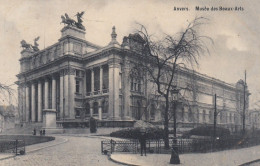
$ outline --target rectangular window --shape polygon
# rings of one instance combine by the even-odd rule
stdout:
[[[76,70],[76,77],[80,77],[80,71],[78,70]]]
[[[96,68],[93,70],[94,74],[94,91],[96,91],[100,90],[100,73],[99,68]]]
[[[76,93],[79,93],[80,91],[80,81],[76,80]]]
[[[141,92],[141,84],[138,84],[138,92]]]

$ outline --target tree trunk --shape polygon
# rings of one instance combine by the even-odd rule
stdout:
[[[216,134],[216,130],[217,120],[217,111],[216,102],[217,102],[216,98],[216,94],[215,93],[214,100],[214,124],[213,139],[213,145],[215,149]]]
[[[168,115],[169,109],[169,102],[167,97],[166,100],[166,105],[165,109],[164,113],[165,111],[164,118],[164,140],[165,148],[168,149],[169,149],[169,122],[168,117],[169,119]]]

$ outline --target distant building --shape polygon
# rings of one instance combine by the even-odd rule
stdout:
[[[249,116],[248,114],[249,118],[249,127],[254,130],[256,129],[260,129],[260,110],[254,109],[256,110],[250,110],[249,112]]]
[[[105,48],[85,40],[85,31],[72,26],[65,26],[61,31],[61,37],[58,42],[40,51],[34,51],[29,48],[25,48],[21,53],[20,63],[21,69],[18,75],[19,109],[21,116],[21,123],[36,122],[42,122],[42,109],[55,109],[57,112],[57,120],[62,126],[66,123],[73,123],[78,124],[86,122],[91,116],[97,119],[101,122],[117,121],[118,123],[123,121],[127,122],[142,119],[156,124],[162,124],[162,110],[164,106],[163,101],[159,103],[155,101],[147,105],[147,96],[155,90],[152,83],[145,83],[144,78],[136,78],[131,76],[132,64],[139,53],[137,49],[142,42],[140,37],[136,34],[131,34],[123,39],[123,43],[119,44],[116,39],[117,35],[114,27],[112,28],[111,41]],[[234,84],[229,84],[217,79],[186,69],[181,69],[178,74],[178,86],[194,86],[194,90],[189,92],[187,99],[192,104],[188,105],[178,104],[178,125],[184,127],[193,127],[198,125],[213,124],[214,101],[213,96],[217,93],[217,108],[220,113],[218,115],[218,124],[229,128],[233,131],[241,129],[241,113],[243,109],[244,82],[241,80]],[[246,111],[248,110],[249,98],[249,93],[246,84]],[[193,82],[190,81],[192,77]]]
[[[0,106],[0,132],[7,131],[5,130],[11,129],[15,127],[15,116],[14,114],[16,107],[12,106]]]

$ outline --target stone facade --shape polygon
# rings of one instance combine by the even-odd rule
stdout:
[[[43,122],[43,109],[55,109],[57,112],[57,120],[61,122],[83,121],[87,121],[91,116],[102,121],[117,120],[146,120],[152,122],[162,123],[162,119],[163,99],[159,102],[149,101],[149,97],[155,89],[153,84],[148,81],[147,77],[137,78],[130,76],[133,71],[133,63],[138,52],[138,48],[141,41],[139,35],[130,35],[124,39],[121,45],[116,40],[117,35],[114,27],[112,28],[111,41],[107,46],[101,47],[85,40],[85,31],[73,27],[67,26],[61,30],[61,37],[57,43],[37,52],[27,49],[22,50],[20,62],[21,69],[18,75],[19,108],[22,123],[35,122]],[[241,119],[240,112],[242,111],[243,99],[243,81],[239,81],[237,84],[233,85],[187,69],[180,69],[178,73],[178,86],[183,87],[188,85],[193,86],[193,90],[186,97],[191,103],[189,107],[179,104],[177,108],[178,110],[178,121],[180,125],[213,124],[213,96],[217,93],[217,107],[219,111],[218,122],[221,124],[231,128],[241,124]],[[248,99],[249,93],[246,86],[246,109],[248,109]]]

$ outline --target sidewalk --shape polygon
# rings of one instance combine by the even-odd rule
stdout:
[[[37,144],[26,146],[25,150],[26,152],[26,154],[25,155],[29,153],[30,153],[46,148],[54,146],[65,143],[69,140],[58,136],[55,136],[55,140],[47,142]],[[2,160],[10,158],[15,157],[15,154],[11,153],[0,153],[0,160]]]
[[[185,154],[181,154],[180,157],[181,164],[179,165],[190,166],[237,166],[260,158],[260,146],[257,146],[253,147],[233,150],[228,150],[219,152],[209,153],[201,153]],[[155,165],[156,166],[158,165],[163,166],[171,165],[169,163],[171,155],[169,154],[149,154],[148,152],[147,156],[140,156],[140,154],[132,154],[114,153],[109,157],[114,161],[123,164],[130,165],[151,166]]]

